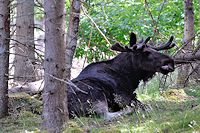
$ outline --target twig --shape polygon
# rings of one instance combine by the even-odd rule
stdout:
[[[92,31],[91,29],[90,36],[88,43],[88,48],[90,48],[91,40],[93,31],[92,33]],[[88,52],[87,50],[86,52],[85,59],[84,60],[82,68],[83,69],[87,60]]]
[[[146,6],[150,16],[154,24],[155,26],[156,24],[156,22],[149,8],[149,6],[147,0],[145,0],[145,6]]]
[[[79,91],[85,94],[88,94],[88,92],[87,92],[83,90],[82,90],[75,85],[71,80],[67,79],[67,81],[64,80],[56,77],[50,74],[46,73],[44,74],[46,74],[53,78],[57,80],[65,83],[74,87]],[[72,90],[74,91],[73,88]]]
[[[153,25],[152,25],[154,28],[154,36],[156,32],[157,34],[158,32],[157,33],[158,24],[160,19],[161,13],[163,10],[164,6],[166,2],[166,0],[163,0],[163,2],[161,6],[161,8],[158,15],[157,20],[155,20],[153,16],[151,11],[150,10],[149,4],[148,4],[147,0],[145,0],[145,6],[149,14],[149,15],[151,18],[153,22]]]
[[[192,70],[188,76],[187,74],[186,80],[184,82],[184,87],[186,85],[187,81],[188,81],[190,76],[195,72],[198,74],[198,72],[199,71],[195,70],[199,68],[199,64],[194,68],[192,64],[190,62],[190,65],[192,69]]]
[[[31,47],[34,48],[34,52],[40,57],[42,55],[35,50],[37,50],[43,53],[44,53],[42,50],[38,49],[35,48],[34,45],[27,45],[23,43],[20,42],[20,41],[10,38],[6,38],[8,39],[16,42],[26,47],[27,48]],[[18,54],[18,55],[26,57],[28,57],[23,55]],[[15,53],[11,53],[9,54],[13,54]],[[41,59],[42,59],[42,58],[41,57]]]
[[[12,53],[8,52],[9,54],[16,55],[27,58],[28,57],[28,59],[34,60],[34,62],[39,61],[37,62],[41,62],[39,59],[31,58],[27,56],[27,55],[18,54],[16,53]],[[44,56],[39,55],[38,57],[42,60],[44,59],[42,57]]]
[[[157,23],[156,21],[155,29],[157,30],[159,20],[160,20],[161,13],[163,10],[166,0],[163,0],[163,2],[161,8],[159,12],[159,14],[157,18]]]
[[[159,14],[157,18],[157,25],[159,20],[160,20],[161,12],[163,11],[165,3],[166,3],[166,0],[163,0],[163,2],[161,8],[159,12]]]
[[[82,4],[81,7],[81,8],[83,12],[91,21],[97,29],[99,32],[110,46],[111,44],[107,38],[104,34],[99,28],[97,24],[95,22],[87,13],[84,7],[83,6]]]
[[[38,1],[40,0],[36,0],[36,1],[38,5],[38,7],[39,7],[43,8],[43,4],[40,2]]]
[[[200,47],[200,35],[198,38],[197,45],[198,45],[196,49],[194,50],[193,54],[195,54],[199,51]]]
[[[182,46],[174,53],[173,54],[172,56],[175,57],[178,53],[184,49],[186,45],[190,43],[192,40],[193,42],[193,39],[198,35],[195,35],[188,40],[186,41],[188,42],[184,42]]]
[[[38,28],[35,24],[35,26],[33,26],[30,28],[38,29],[44,32],[45,32],[45,30],[39,27]]]

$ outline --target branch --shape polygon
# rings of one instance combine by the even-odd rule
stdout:
[[[193,62],[200,61],[200,52],[198,52],[194,54],[194,53],[181,54],[175,57],[174,58],[175,64],[185,64]]]
[[[189,39],[185,42],[183,42],[182,46],[178,48],[178,49],[173,55],[173,56],[177,56],[177,55],[181,53],[179,52],[184,52],[184,50],[185,46],[189,44],[189,43],[193,41],[193,38],[194,40],[197,35],[195,35]]]
[[[107,38],[104,34],[99,28],[97,24],[95,22],[86,12],[85,8],[82,6],[81,5],[83,13],[88,17],[97,29],[106,41],[110,46],[111,44]]]
[[[39,0],[36,0],[36,3],[38,3],[36,4],[37,6],[41,8],[44,8],[42,2],[39,1]],[[38,4],[38,5],[37,4]]]
[[[147,0],[145,0],[145,4],[146,8],[149,13],[150,16],[152,20],[154,25],[156,25],[156,21],[153,16],[149,8],[149,6]]]
[[[193,41],[193,40],[199,33],[195,35],[185,42],[183,44],[173,55],[175,62],[175,64],[186,64],[198,61],[200,61],[200,50],[199,52],[200,46],[200,37],[197,43],[198,46],[190,53],[187,52],[186,54],[183,50],[186,45],[192,41]],[[182,54],[181,52],[182,50]]]

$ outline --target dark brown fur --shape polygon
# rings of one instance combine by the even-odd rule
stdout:
[[[131,102],[137,101],[136,96],[134,92],[138,86],[141,80],[146,81],[154,76],[156,72],[160,72],[164,74],[173,71],[174,67],[174,62],[172,58],[149,47],[145,46],[144,48],[138,50],[132,51],[124,51],[112,59],[110,60],[93,63],[87,66],[78,76],[78,77],[72,80],[72,85],[69,86],[68,95],[68,106],[70,117],[75,115],[79,116],[88,115],[94,113],[101,114],[107,117],[106,113],[119,111],[123,108],[127,106],[131,106]],[[130,41],[130,47],[136,45],[136,37],[132,34]],[[165,65],[169,66],[173,69],[167,70],[163,70],[161,67]],[[119,51],[123,51],[118,47],[112,49]]]

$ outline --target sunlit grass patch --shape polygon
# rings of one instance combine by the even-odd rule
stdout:
[[[155,100],[151,102],[149,100],[149,104],[152,108],[151,112],[138,111],[130,115],[125,115],[127,116],[120,117],[111,121],[106,121],[100,118],[84,118],[86,117],[78,118],[72,120],[75,124],[76,125],[73,129],[73,126],[69,127],[67,131],[69,132],[69,131],[73,132],[75,130],[81,132],[86,131],[92,133],[134,133],[136,132],[141,133],[146,132],[144,133],[161,132],[187,132],[199,131],[200,129],[199,124],[200,126],[200,107],[198,106],[192,106],[199,104],[199,100],[194,100],[178,102],[174,101],[166,101],[162,99],[162,100],[155,101]]]

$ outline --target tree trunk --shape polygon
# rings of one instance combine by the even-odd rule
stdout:
[[[200,61],[196,61],[198,62],[194,63],[194,70],[191,71],[193,71],[192,76],[191,76],[194,81],[196,82],[200,82]],[[198,0],[199,6],[199,19],[198,22],[199,20],[199,25],[197,26],[200,26],[200,0]],[[197,45],[199,45],[200,47],[200,37],[198,37]],[[197,52],[200,53],[200,49],[199,48]]]
[[[8,0],[1,0],[0,3],[1,10],[0,11],[0,119],[8,114],[8,78],[9,60],[9,47],[10,29],[10,6],[9,8],[10,1]]]
[[[72,61],[77,44],[78,36],[79,25],[80,19],[80,14],[81,0],[72,0],[71,2],[70,13],[69,20],[69,24],[67,36],[66,45],[66,49],[65,53],[66,57],[66,73],[67,79],[70,79],[71,77],[71,73]]]
[[[16,81],[23,81],[21,82],[30,81],[35,81],[36,79],[36,74],[34,68],[35,59],[34,36],[34,0],[17,0],[17,9],[16,28],[16,43],[15,48],[14,71],[14,77]]]
[[[184,22],[184,37],[183,42],[185,43],[192,39],[194,35],[194,17],[193,4],[193,0],[184,0],[184,15],[185,13]],[[182,87],[183,87],[187,86],[189,81],[188,80],[188,75],[190,71],[190,65],[185,65],[181,66],[178,70],[177,86]],[[188,43],[184,49],[188,54],[191,49],[192,43],[192,41]],[[183,54],[185,53],[181,53],[179,54]]]
[[[67,97],[66,92],[65,83],[61,81],[65,76],[65,66],[66,62],[65,57],[65,49],[64,51],[65,45],[65,9],[64,11],[65,5],[65,0],[49,0],[45,2],[44,1],[45,21],[45,60],[44,64],[45,70],[45,83],[43,93],[43,127],[49,132],[61,132],[62,129],[64,124],[68,119],[67,101]]]

